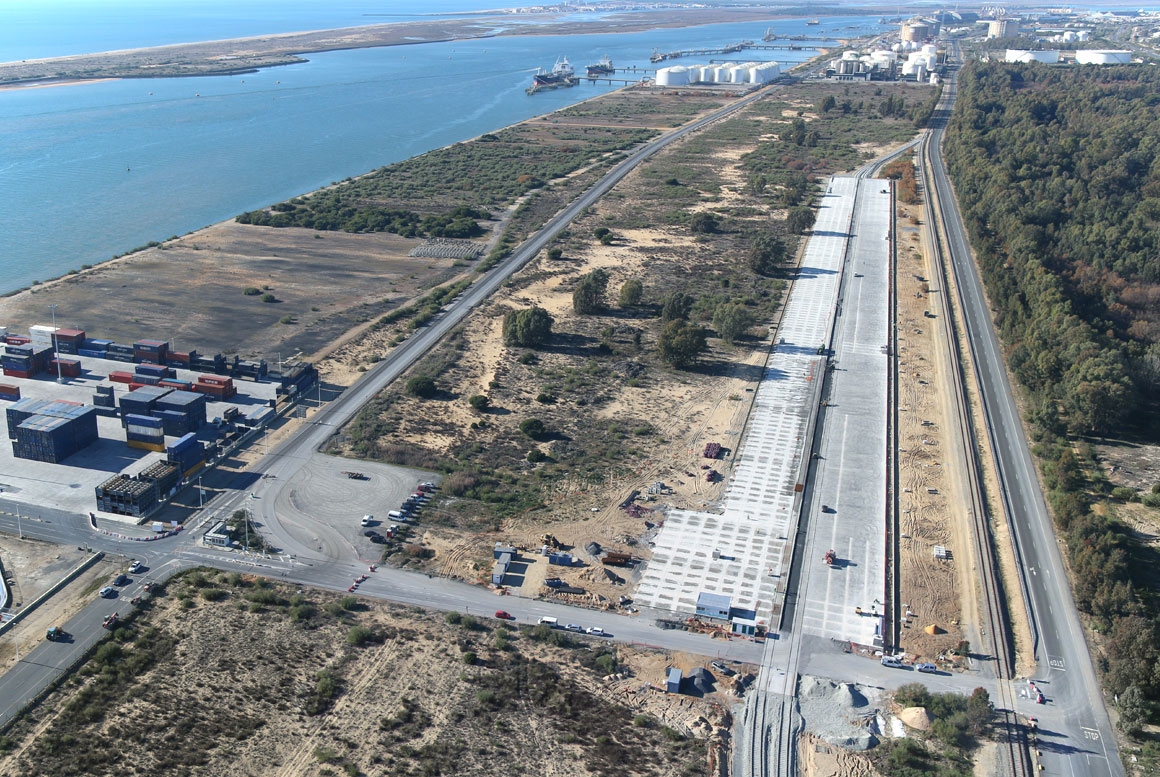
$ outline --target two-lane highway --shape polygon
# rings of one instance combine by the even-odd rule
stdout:
[[[948,246],[954,278],[981,391],[988,433],[1000,478],[1000,494],[1012,531],[1016,557],[1034,635],[1032,650],[1040,668],[1034,680],[1046,696],[1046,705],[1028,704],[1021,712],[1039,717],[1042,761],[1046,773],[1098,777],[1123,774],[1112,730],[1067,579],[1061,553],[1039,483],[981,281],[940,151],[946,121],[945,114],[934,121],[929,159],[941,211],[939,215]],[[948,106],[953,98],[954,82],[948,84]]]

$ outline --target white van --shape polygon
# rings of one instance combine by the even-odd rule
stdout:
[[[539,617],[538,623],[541,624],[548,625],[552,628],[556,628],[558,624],[558,619],[555,617],[545,616]]]
[[[361,520],[361,525],[364,527],[369,526],[373,520],[373,516],[369,514],[363,516]]]
[[[899,668],[903,667],[903,663],[900,657],[884,655],[881,660],[881,664],[884,666],[894,668]]]
[[[388,517],[392,520],[401,521],[405,521],[406,517],[404,513],[399,511],[388,511]]]

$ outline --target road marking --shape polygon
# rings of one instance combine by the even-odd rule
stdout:
[[[1081,727],[1085,739],[1092,741],[1100,741],[1101,737],[1100,732],[1096,729]]]
[[[1061,671],[1066,671],[1064,659],[1060,657],[1048,656],[1048,663],[1053,669],[1057,669]]]

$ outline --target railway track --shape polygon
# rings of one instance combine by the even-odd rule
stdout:
[[[928,208],[927,224],[932,233],[930,243],[937,280],[941,283],[944,319],[948,325],[941,328],[946,340],[955,410],[954,429],[968,475],[968,507],[972,521],[972,537],[979,562],[984,645],[980,646],[993,658],[998,690],[995,701],[996,730],[1010,774],[1020,777],[1029,777],[1034,771],[1028,747],[1027,729],[1019,722],[1015,707],[1016,694],[1011,681],[1015,675],[1015,651],[1008,620],[1002,582],[997,572],[997,560],[987,505],[982,492],[978,439],[971,417],[961,351],[955,332],[950,302],[946,295],[950,278],[945,257],[943,240],[947,230],[944,212],[928,164],[935,135],[928,129],[917,148],[916,164],[920,183],[927,197]],[[932,117],[932,126],[947,121],[954,98],[954,83],[949,81],[942,101]],[[956,298],[958,308],[962,309],[962,299]]]

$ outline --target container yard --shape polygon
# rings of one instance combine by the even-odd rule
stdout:
[[[261,426],[275,417],[275,404],[304,394],[313,387],[316,375],[312,365],[288,361],[282,371],[271,370],[265,361],[170,350],[167,341],[144,339],[123,343],[88,337],[84,330],[37,326],[25,336],[8,329],[0,333],[0,361],[6,376],[0,380],[0,408],[3,412],[9,445],[0,445],[0,466],[4,496],[25,503],[32,518],[38,505],[135,521],[150,515],[185,479],[194,478],[218,450],[223,437]]]

